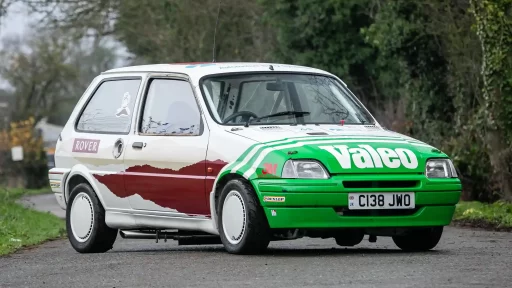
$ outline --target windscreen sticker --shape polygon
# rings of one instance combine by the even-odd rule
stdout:
[[[75,138],[74,140],[72,152],[87,153],[91,153],[95,154],[99,152],[98,151],[100,140],[92,139],[87,139]]]
[[[204,64],[194,65],[188,65],[184,67],[186,68],[190,68],[201,67],[214,66],[217,64],[213,63],[202,63]]]
[[[116,113],[116,117],[129,116],[130,116],[130,110],[128,106],[130,102],[131,96],[127,91],[123,96],[121,107],[117,109]]]

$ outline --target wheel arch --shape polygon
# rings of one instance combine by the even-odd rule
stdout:
[[[73,188],[80,184],[84,183],[90,185],[94,192],[98,198],[102,206],[106,209],[103,197],[102,196],[88,168],[83,165],[77,165],[72,168],[67,177],[64,192],[64,196],[66,204],[69,198],[71,192]]]
[[[230,172],[223,175],[218,178],[214,184],[212,191],[210,193],[210,204],[211,216],[213,223],[214,228],[218,231],[217,220],[218,219],[217,212],[217,202],[219,198],[223,188],[228,182],[232,180],[237,179],[241,180],[247,183],[256,191],[256,190],[250,180],[239,174]]]

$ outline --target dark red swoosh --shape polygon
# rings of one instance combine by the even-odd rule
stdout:
[[[178,169],[179,170],[159,168],[148,165],[136,166],[130,167],[124,171],[115,174],[93,175],[98,181],[106,186],[112,193],[121,198],[128,197],[137,194],[146,200],[151,201],[160,206],[166,208],[175,209],[180,212],[190,215],[210,215],[209,202],[209,195],[216,177],[220,171],[228,162],[220,160],[211,161],[209,160],[204,160],[197,163]],[[208,167],[213,169],[210,173],[206,173]]]

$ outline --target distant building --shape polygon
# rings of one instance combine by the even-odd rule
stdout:
[[[51,124],[47,122],[47,118],[44,118],[35,125],[35,129],[40,132],[43,139],[43,145],[45,150],[47,154],[47,158],[49,168],[53,168],[55,165],[54,160],[55,146],[61,132],[64,127],[62,126]]]

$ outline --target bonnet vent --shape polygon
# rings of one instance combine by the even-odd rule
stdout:
[[[368,130],[381,130],[380,128],[374,125],[364,125],[364,127]]]

